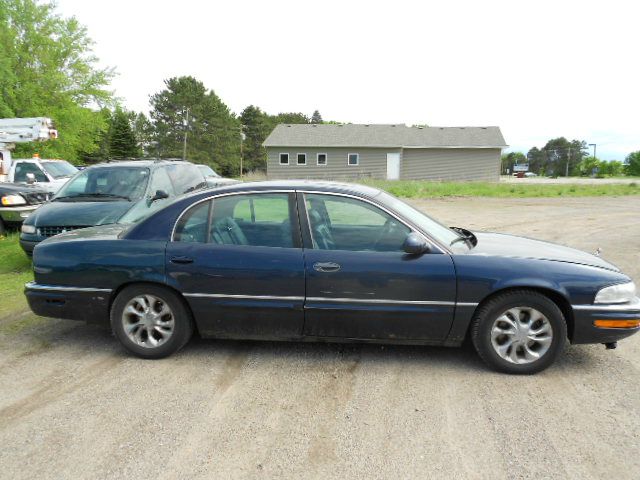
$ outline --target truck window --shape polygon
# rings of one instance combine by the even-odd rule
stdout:
[[[14,182],[27,182],[27,173],[33,173],[37,182],[47,182],[50,180],[48,178],[36,163],[28,162],[17,162],[15,167],[14,178]]]

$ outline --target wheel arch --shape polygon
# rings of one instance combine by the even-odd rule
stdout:
[[[184,295],[177,289],[165,283],[145,280],[139,280],[137,281],[133,281],[127,282],[119,286],[111,292],[108,307],[108,315],[111,315],[111,311],[113,303],[119,294],[125,289],[131,286],[144,285],[149,285],[164,288],[176,294],[181,300],[190,316],[195,332],[199,334],[199,329],[192,310]]]
[[[551,288],[538,286],[529,286],[523,285],[521,286],[509,286],[492,292],[484,298],[476,307],[470,320],[466,330],[465,339],[470,338],[470,330],[477,312],[488,302],[500,295],[516,291],[533,291],[541,294],[545,296],[555,303],[561,311],[565,319],[567,327],[567,335],[572,342],[573,337],[575,321],[570,301],[564,294]]]

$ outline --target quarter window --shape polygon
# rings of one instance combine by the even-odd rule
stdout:
[[[327,163],[327,154],[325,153],[318,153],[317,156],[317,165],[326,165]]]
[[[208,228],[209,212],[211,205],[211,201],[207,201],[196,205],[186,212],[180,219],[176,227],[174,235],[174,241],[194,243],[205,243],[210,240],[207,237]]]
[[[346,197],[328,195],[309,194],[305,196],[308,217],[313,241],[313,248],[331,250],[370,251],[401,251],[406,237],[411,231],[408,227],[379,208],[366,202]]]
[[[280,153],[279,157],[279,161],[280,165],[289,165],[289,154],[287,153]]]
[[[298,153],[297,156],[297,164],[300,165],[306,165],[306,153]]]
[[[355,166],[359,165],[359,154],[357,153],[352,153],[348,154],[348,165],[351,166]]]

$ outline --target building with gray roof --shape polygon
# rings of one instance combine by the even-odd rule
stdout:
[[[351,179],[364,178],[464,181],[497,181],[499,177],[501,151],[507,146],[499,127],[428,127],[416,126],[408,127],[402,124],[279,124],[263,143],[268,153],[267,173],[269,178]]]

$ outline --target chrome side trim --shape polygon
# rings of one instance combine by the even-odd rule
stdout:
[[[243,295],[221,294],[193,293],[184,293],[183,295],[187,297],[198,298],[204,298],[239,299],[262,300],[272,300],[295,301],[303,301],[305,297],[301,296],[281,296],[259,295]]]
[[[476,307],[480,304],[476,302],[458,302],[457,301],[456,306],[465,307]]]
[[[409,301],[386,299],[366,299],[344,298],[311,297],[307,297],[307,301],[316,302],[339,303],[350,303],[373,304],[395,304],[418,305],[430,305],[451,306],[455,306],[457,302],[441,301]]]
[[[576,305],[572,305],[573,310],[594,311],[600,311],[623,312],[640,312],[640,298],[636,298],[632,302],[620,304],[598,304]]]
[[[40,285],[34,282],[29,282],[25,284],[25,288],[29,290],[48,291],[58,291],[81,292],[101,292],[108,293],[112,291],[112,289],[81,287],[58,286],[50,285]]]

